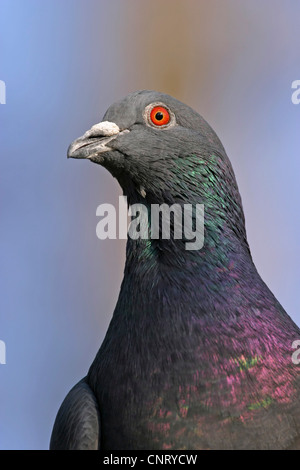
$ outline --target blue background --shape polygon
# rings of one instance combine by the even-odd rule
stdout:
[[[205,0],[50,0],[0,0],[0,79],[6,82],[6,105],[0,105],[0,207],[1,221],[0,244],[0,339],[6,342],[7,363],[0,366],[0,449],[47,449],[56,411],[67,392],[87,371],[102,341],[117,300],[125,257],[125,240],[98,240],[96,236],[96,208],[101,202],[116,204],[121,193],[117,182],[102,168],[84,161],[66,160],[66,151],[69,143],[101,119],[110,104],[136,89],[155,89],[169,93],[190,105],[206,118],[221,138],[235,170],[245,210],[248,237],[254,260],[262,277],[293,319],[300,325],[299,268],[300,264],[299,177],[300,107],[291,103],[291,82],[300,78],[300,3],[296,0]]]

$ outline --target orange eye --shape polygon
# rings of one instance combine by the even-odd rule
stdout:
[[[151,111],[150,116],[151,122],[157,126],[162,126],[168,124],[170,120],[170,116],[169,111],[165,108],[161,106],[155,106]]]

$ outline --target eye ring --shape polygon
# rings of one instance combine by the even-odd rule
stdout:
[[[176,122],[174,113],[163,103],[159,102],[149,104],[145,109],[144,114],[144,119],[147,125],[154,128],[159,129],[165,129],[174,126]]]

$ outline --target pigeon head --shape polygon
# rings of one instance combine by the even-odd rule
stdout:
[[[119,181],[125,192],[131,187],[136,188],[137,192],[149,193],[159,198],[164,193],[169,193],[175,196],[176,184],[187,178],[183,171],[191,171],[197,162],[193,156],[206,153],[208,149],[225,151],[214,132],[202,117],[189,107],[168,95],[151,91],[141,91],[132,93],[122,100],[114,104],[108,109],[100,123],[96,124],[82,136],[71,144],[68,151],[68,156],[74,158],[86,158],[107,168]]]
[[[156,203],[204,204],[205,210],[206,226],[207,230],[231,230],[240,238],[246,239],[244,224],[244,217],[240,197],[232,167],[222,144],[216,134],[206,121],[193,109],[167,94],[145,90],[132,93],[114,104],[108,109],[101,122],[94,125],[84,135],[73,142],[68,149],[68,157],[86,159],[103,166],[118,180],[130,204],[139,202],[152,204]]]

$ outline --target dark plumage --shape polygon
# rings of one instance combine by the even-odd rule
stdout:
[[[300,331],[261,279],[253,263],[247,241],[241,200],[232,168],[221,142],[206,121],[189,107],[167,95],[151,91],[134,92],[109,108],[102,121],[69,147],[68,157],[86,158],[107,168],[118,180],[129,203],[144,203],[150,212],[152,204],[205,204],[205,244],[201,250],[187,251],[184,242],[173,237],[169,240],[128,240],[125,271],[118,301],[105,338],[85,379],[73,388],[59,410],[52,435],[51,448],[92,448],[115,449],[283,449],[299,447],[300,425],[299,386],[299,370],[292,360],[292,342],[300,337]],[[170,114],[170,120],[162,127],[151,122],[153,105],[164,107]],[[164,118],[157,114],[156,122]]]

